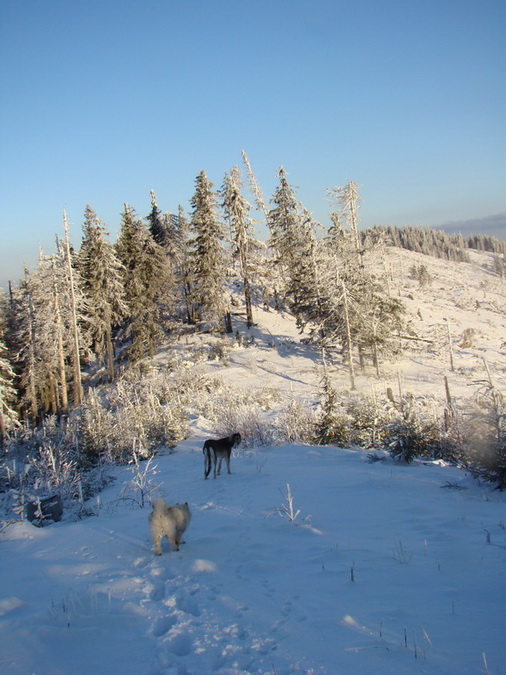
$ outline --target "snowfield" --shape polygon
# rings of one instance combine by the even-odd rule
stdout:
[[[369,451],[295,444],[238,447],[232,456],[232,474],[203,480],[202,442],[220,431],[206,418],[193,414],[188,438],[171,451],[161,448],[147,472],[153,489],[170,503],[188,501],[193,517],[180,552],[171,552],[165,540],[161,558],[154,555],[148,527],[149,506],[142,508],[122,496],[134,477],[132,467],[115,468],[116,481],[87,505],[96,515],[74,522],[69,518],[40,529],[25,521],[11,524],[0,533],[0,672],[9,675],[254,675],[324,674],[329,675],[456,675],[506,675],[506,496],[454,467],[435,462],[400,464],[387,457],[371,462]],[[504,283],[483,269],[488,255],[471,252],[473,263],[451,263],[396,249],[387,253],[392,259],[392,286],[399,284],[416,336],[436,341],[413,343],[400,360],[382,363],[380,381],[371,370],[356,377],[362,393],[397,388],[444,400],[444,375],[448,376],[453,397],[470,397],[484,375],[484,357],[501,391],[506,388],[506,324]],[[188,363],[191,373],[215,375],[236,388],[275,390],[284,404],[291,398],[314,400],[321,374],[319,355],[296,331],[292,317],[256,309],[252,346],[231,348],[224,362]],[[426,264],[435,280],[427,288],[405,278],[412,262]],[[335,363],[330,369],[335,388],[345,397],[349,382],[345,369]],[[170,348],[181,361],[188,346],[210,338],[195,337]],[[455,370],[450,373],[447,348],[447,323],[453,337]],[[474,346],[460,346],[466,328],[474,329]],[[293,498],[293,521],[289,517],[288,490]],[[168,354],[161,351],[157,361],[162,365]],[[241,318],[234,327],[245,333]],[[270,421],[276,410],[265,412]]]
[[[485,672],[484,657],[490,673],[504,673],[506,529],[504,495],[479,486],[456,468],[418,463],[406,467],[389,460],[368,463],[365,451],[295,445],[238,452],[232,461],[232,474],[204,481],[200,441],[186,441],[175,453],[158,457],[156,479],[168,501],[189,501],[193,517],[180,552],[171,552],[165,540],[162,557],[154,557],[148,529],[148,508],[140,509],[117,499],[121,483],[129,480],[130,469],[118,470],[118,483],[102,493],[99,516],[73,523],[62,522],[40,530],[25,522],[7,528],[1,543],[1,673],[51,675],[203,673],[227,675],[250,673],[406,674],[411,673],[456,674]],[[288,482],[299,514],[293,523],[281,515]]]

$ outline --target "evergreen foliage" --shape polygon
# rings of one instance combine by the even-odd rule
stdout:
[[[151,201],[151,210],[147,217],[149,225],[149,230],[155,242],[161,246],[165,246],[167,239],[167,232],[161,210],[159,209],[154,191],[150,191]]]
[[[25,276],[13,293],[9,313],[9,330],[8,337],[11,350],[14,355],[14,367],[16,372],[19,397],[17,406],[23,418],[31,420],[34,424],[38,417],[39,403],[36,381],[35,332],[35,316],[32,298],[32,283],[27,270],[25,270]]]
[[[298,326],[303,330],[310,316],[317,324],[320,320],[322,307],[320,282],[319,257],[319,249],[316,237],[316,225],[309,211],[301,206],[301,210],[293,232],[294,248],[294,254],[291,259],[291,266],[288,270],[285,291],[290,309],[296,318]]]
[[[87,356],[87,342],[81,328],[75,321],[75,304],[79,319],[83,318],[84,299],[80,287],[80,281],[77,273],[72,289],[69,281],[66,254],[59,244],[59,253],[51,256],[40,255],[36,271],[31,277],[27,274],[13,300],[17,315],[16,326],[13,341],[17,346],[16,368],[20,378],[20,387],[24,401],[23,407],[31,418],[36,419],[40,407],[47,413],[67,412],[69,408],[69,384],[73,384],[75,400],[75,388],[80,385],[76,380],[76,370],[80,372],[80,359]],[[82,351],[75,355],[76,332],[77,330]]]
[[[384,241],[387,245],[395,246],[435,257],[454,261],[469,262],[469,256],[465,250],[465,244],[463,238],[457,235],[448,235],[443,231],[420,227],[407,226],[402,228],[390,226],[376,226],[360,233],[364,244],[369,240],[375,243],[380,240]]]
[[[134,361],[141,359],[147,354],[154,356],[157,342],[163,331],[164,319],[174,304],[174,277],[166,254],[160,245],[156,243],[151,235],[129,205],[125,204],[122,219],[121,229],[117,244],[117,254],[123,266],[123,276],[126,300],[129,312],[129,322],[127,326],[127,335],[132,339],[128,354]]]
[[[192,297],[199,319],[210,323],[214,330],[223,330],[223,322],[225,317],[226,307],[224,291],[225,273],[225,253],[222,241],[224,237],[223,228],[218,218],[216,207],[216,196],[212,190],[213,184],[207,177],[205,171],[201,171],[196,180],[196,189],[191,201],[193,209],[191,217],[191,229],[194,235],[191,245],[192,279]]]
[[[278,170],[279,184],[271,200],[275,206],[268,213],[269,220],[270,236],[269,244],[276,253],[275,264],[288,272],[292,269],[298,252],[298,239],[297,234],[299,221],[298,204],[292,188],[288,183],[287,174],[283,167]]]
[[[77,263],[83,283],[83,291],[86,297],[86,315],[85,324],[91,341],[92,349],[100,363],[106,364],[109,378],[113,380],[115,372],[114,363],[113,334],[127,314],[128,309],[126,304],[122,273],[123,267],[116,254],[113,245],[106,239],[107,231],[90,206],[86,206],[83,237]]]
[[[410,403],[404,403],[402,409],[402,414],[391,422],[386,429],[385,445],[392,457],[398,461],[410,464],[416,457],[435,458],[440,439],[440,428],[435,420],[428,420],[418,414]]]
[[[320,401],[321,411],[315,429],[315,439],[319,444],[326,445],[337,445],[342,447],[346,447],[350,440],[350,432],[349,421],[344,411],[338,404],[338,398],[336,390],[332,385],[328,374],[325,369],[322,379],[322,383]]]
[[[239,169],[236,165],[225,178],[221,192],[223,209],[230,228],[231,240],[234,248],[233,255],[239,259],[245,301],[246,317],[248,328],[253,324],[252,295],[251,283],[253,274],[252,263],[252,256],[256,246],[253,236],[253,222],[249,214],[251,206],[241,194],[242,183]]]
[[[506,241],[498,240],[496,237],[480,234],[470,236],[464,241],[467,248],[499,254],[506,255]]]
[[[0,333],[0,450],[3,450],[4,443],[10,430],[16,427],[18,423],[18,416],[15,407],[17,397],[17,393],[14,384],[15,374],[8,357],[7,349]]]
[[[319,297],[316,225],[310,213],[303,205],[298,203],[293,189],[288,183],[286,171],[281,166],[278,172],[279,184],[271,201],[275,205],[268,214],[268,222],[270,231],[269,246],[273,253],[272,264],[276,287],[282,290],[284,300],[297,319],[298,324],[302,329],[309,320],[313,320],[313,312],[317,312],[320,306]]]

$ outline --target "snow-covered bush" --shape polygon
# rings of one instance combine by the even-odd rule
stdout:
[[[84,501],[100,491],[113,480],[108,461],[101,461],[92,466],[80,448],[75,417],[60,421],[55,417],[50,417],[29,436],[25,430],[17,443],[10,444],[8,455],[3,458],[0,490],[3,494],[1,506],[2,517],[10,518],[11,514],[21,519],[26,518],[26,506],[29,502],[36,503],[45,498],[55,495],[62,501],[65,515],[80,517],[85,513]]]
[[[464,349],[474,348],[474,340],[476,333],[475,328],[468,328],[463,331],[460,347]]]
[[[225,382],[221,377],[212,377],[202,376],[189,371],[182,370],[176,374],[177,389],[182,403],[186,408],[187,412],[204,417],[211,422],[215,430],[216,435],[228,435],[236,432],[240,433],[243,438],[244,443],[251,445],[264,445],[273,441],[273,434],[269,423],[264,418],[263,412],[272,408],[280,399],[278,392],[270,388],[252,389],[247,389],[235,386]]]
[[[418,280],[420,287],[424,287],[429,285],[432,281],[432,276],[428,270],[425,264],[422,263],[418,265],[413,264],[409,270],[411,278]]]
[[[79,428],[81,440],[81,447],[88,457],[101,457],[107,455],[111,449],[113,432],[115,424],[114,415],[99,398],[99,395],[95,389],[90,389],[81,407],[79,417]]]
[[[33,456],[30,460],[30,473],[32,489],[36,495],[44,494],[48,496],[54,493],[59,494],[64,501],[71,501],[79,496],[80,488],[80,476],[77,458],[75,450],[67,447],[58,439],[47,438],[45,442],[39,449],[38,456]]]
[[[120,495],[120,499],[125,499],[131,501],[141,508],[143,508],[149,503],[154,492],[160,487],[160,483],[155,483],[154,479],[157,473],[157,465],[153,463],[153,457],[143,461],[142,457],[134,447],[132,451],[132,457],[129,463],[132,471],[132,478],[125,486]]]
[[[315,442],[322,445],[335,445],[345,447],[349,445],[351,437],[350,428],[350,418],[341,404],[339,404],[337,393],[331,384],[326,372],[322,379],[322,391],[320,399],[320,409],[315,428]]]
[[[316,431],[317,417],[313,408],[309,402],[300,400],[292,397],[288,402],[281,410],[277,416],[275,422],[277,434],[280,439],[285,442],[294,442],[311,443],[315,441]]]
[[[273,441],[273,434],[270,426],[262,414],[271,397],[265,396],[265,392],[254,392],[235,387],[227,386],[223,386],[212,392],[203,401],[202,414],[213,423],[217,435],[228,435],[236,432],[240,433],[245,444],[254,445],[264,445]]]
[[[187,420],[177,386],[170,374],[152,371],[137,379],[131,371],[99,395],[96,390],[90,390],[80,412],[80,433],[82,438],[83,448],[90,457],[101,457],[105,455],[116,461],[127,461],[131,456],[132,444],[133,440],[148,453],[162,445],[171,447],[187,434]]]
[[[354,445],[364,448],[372,448],[382,444],[385,436],[385,431],[392,418],[394,412],[388,399],[381,400],[375,397],[363,396],[354,395],[350,397],[347,403],[346,410],[349,417],[350,433],[350,442]]]
[[[466,462],[470,470],[479,477],[496,484],[501,489],[506,488],[506,398],[493,383],[489,374],[489,379],[483,384],[478,393],[465,423],[466,453]]]
[[[439,446],[441,438],[441,430],[437,420],[422,416],[415,406],[413,401],[404,401],[401,414],[388,424],[384,431],[384,445],[395,460],[407,463],[411,462],[417,457],[432,457]]]

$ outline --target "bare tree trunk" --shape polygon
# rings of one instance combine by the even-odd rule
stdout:
[[[73,343],[73,361],[74,383],[74,406],[80,405],[83,399],[83,391],[82,387],[80,363],[79,342],[79,334],[77,322],[77,317],[74,282],[73,275],[70,252],[69,235],[69,231],[67,219],[65,211],[64,212],[65,251],[66,255],[68,276],[71,300]]]
[[[359,236],[358,231],[358,215],[357,211],[358,199],[358,189],[357,185],[353,182],[349,183],[350,189],[350,213],[351,229],[353,234],[355,246],[357,254],[359,254],[360,250]]]
[[[251,191],[255,199],[255,204],[258,210],[263,213],[265,220],[266,226],[272,235],[272,230],[269,221],[268,213],[269,213],[265,199],[257,182],[247,155],[244,149],[241,153],[246,168]],[[276,281],[273,282],[273,291],[275,302],[274,306],[276,311],[280,312],[279,291]],[[267,301],[266,306],[268,311],[268,303]],[[264,292],[264,299],[266,295]]]
[[[3,402],[2,389],[0,385],[0,450],[3,454],[4,444],[6,436],[6,427],[4,419],[3,408]]]
[[[229,310],[226,310],[223,317],[225,332],[227,334],[229,334],[233,332],[231,314]]]
[[[49,378],[48,387],[46,395],[46,411],[50,410],[49,411],[53,414],[57,414],[59,409],[59,405],[57,391],[57,386],[54,375],[50,374]]]
[[[376,375],[378,379],[380,379],[379,362],[377,344],[376,340],[374,340],[373,343],[373,363],[375,367],[376,371]]]
[[[107,360],[108,372],[110,381],[113,381],[115,376],[114,353],[110,327],[106,331],[106,338],[105,336],[106,342]]]
[[[453,404],[447,376],[445,374],[444,379],[447,404],[444,413],[444,421],[445,431],[448,432],[451,426],[451,419],[453,418],[454,414]]]
[[[27,389],[29,398],[31,412],[34,424],[36,423],[38,415],[38,405],[35,381],[35,340],[34,313],[31,292],[28,292],[28,318],[29,324],[28,329],[29,333],[28,378],[28,385]]]
[[[452,341],[452,337],[450,331],[449,321],[447,320],[448,343],[450,362],[451,371],[454,372],[455,368],[454,367],[453,352]]]
[[[344,307],[344,314],[346,330],[346,347],[348,366],[350,377],[351,389],[355,391],[355,378],[352,354],[352,347],[351,332],[349,320],[347,291],[344,280],[341,280],[342,289],[343,293]]]
[[[60,311],[59,295],[56,281],[55,279],[53,289],[53,297],[55,313],[55,317],[57,332],[58,364],[61,388],[61,398],[62,412],[67,415],[68,412],[68,399],[67,384],[65,366],[65,358],[63,340],[63,330]],[[54,260],[53,262],[53,269],[54,267]]]
[[[253,324],[253,315],[252,308],[251,289],[249,279],[247,263],[247,257],[246,252],[242,248],[240,252],[242,272],[244,293],[245,300],[246,312],[247,328],[251,327]]]

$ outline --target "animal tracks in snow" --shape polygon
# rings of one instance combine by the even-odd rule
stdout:
[[[153,563],[150,570],[151,582],[148,586],[148,607],[145,608],[151,618],[150,637],[156,642],[155,673],[161,675],[202,672],[244,675],[274,672],[281,674],[315,672],[300,667],[282,654],[279,646],[288,631],[303,619],[297,611],[298,595],[283,599],[278,596],[274,587],[265,581],[259,585],[244,579],[244,601],[237,598],[238,562],[236,566],[234,586],[235,598],[227,593],[227,572],[218,569],[212,561],[200,560],[187,561],[171,559],[167,556],[166,561]],[[279,618],[272,624],[272,606],[276,606]],[[261,609],[266,601],[269,605],[269,612],[264,617]],[[268,616],[269,625],[264,623]]]

